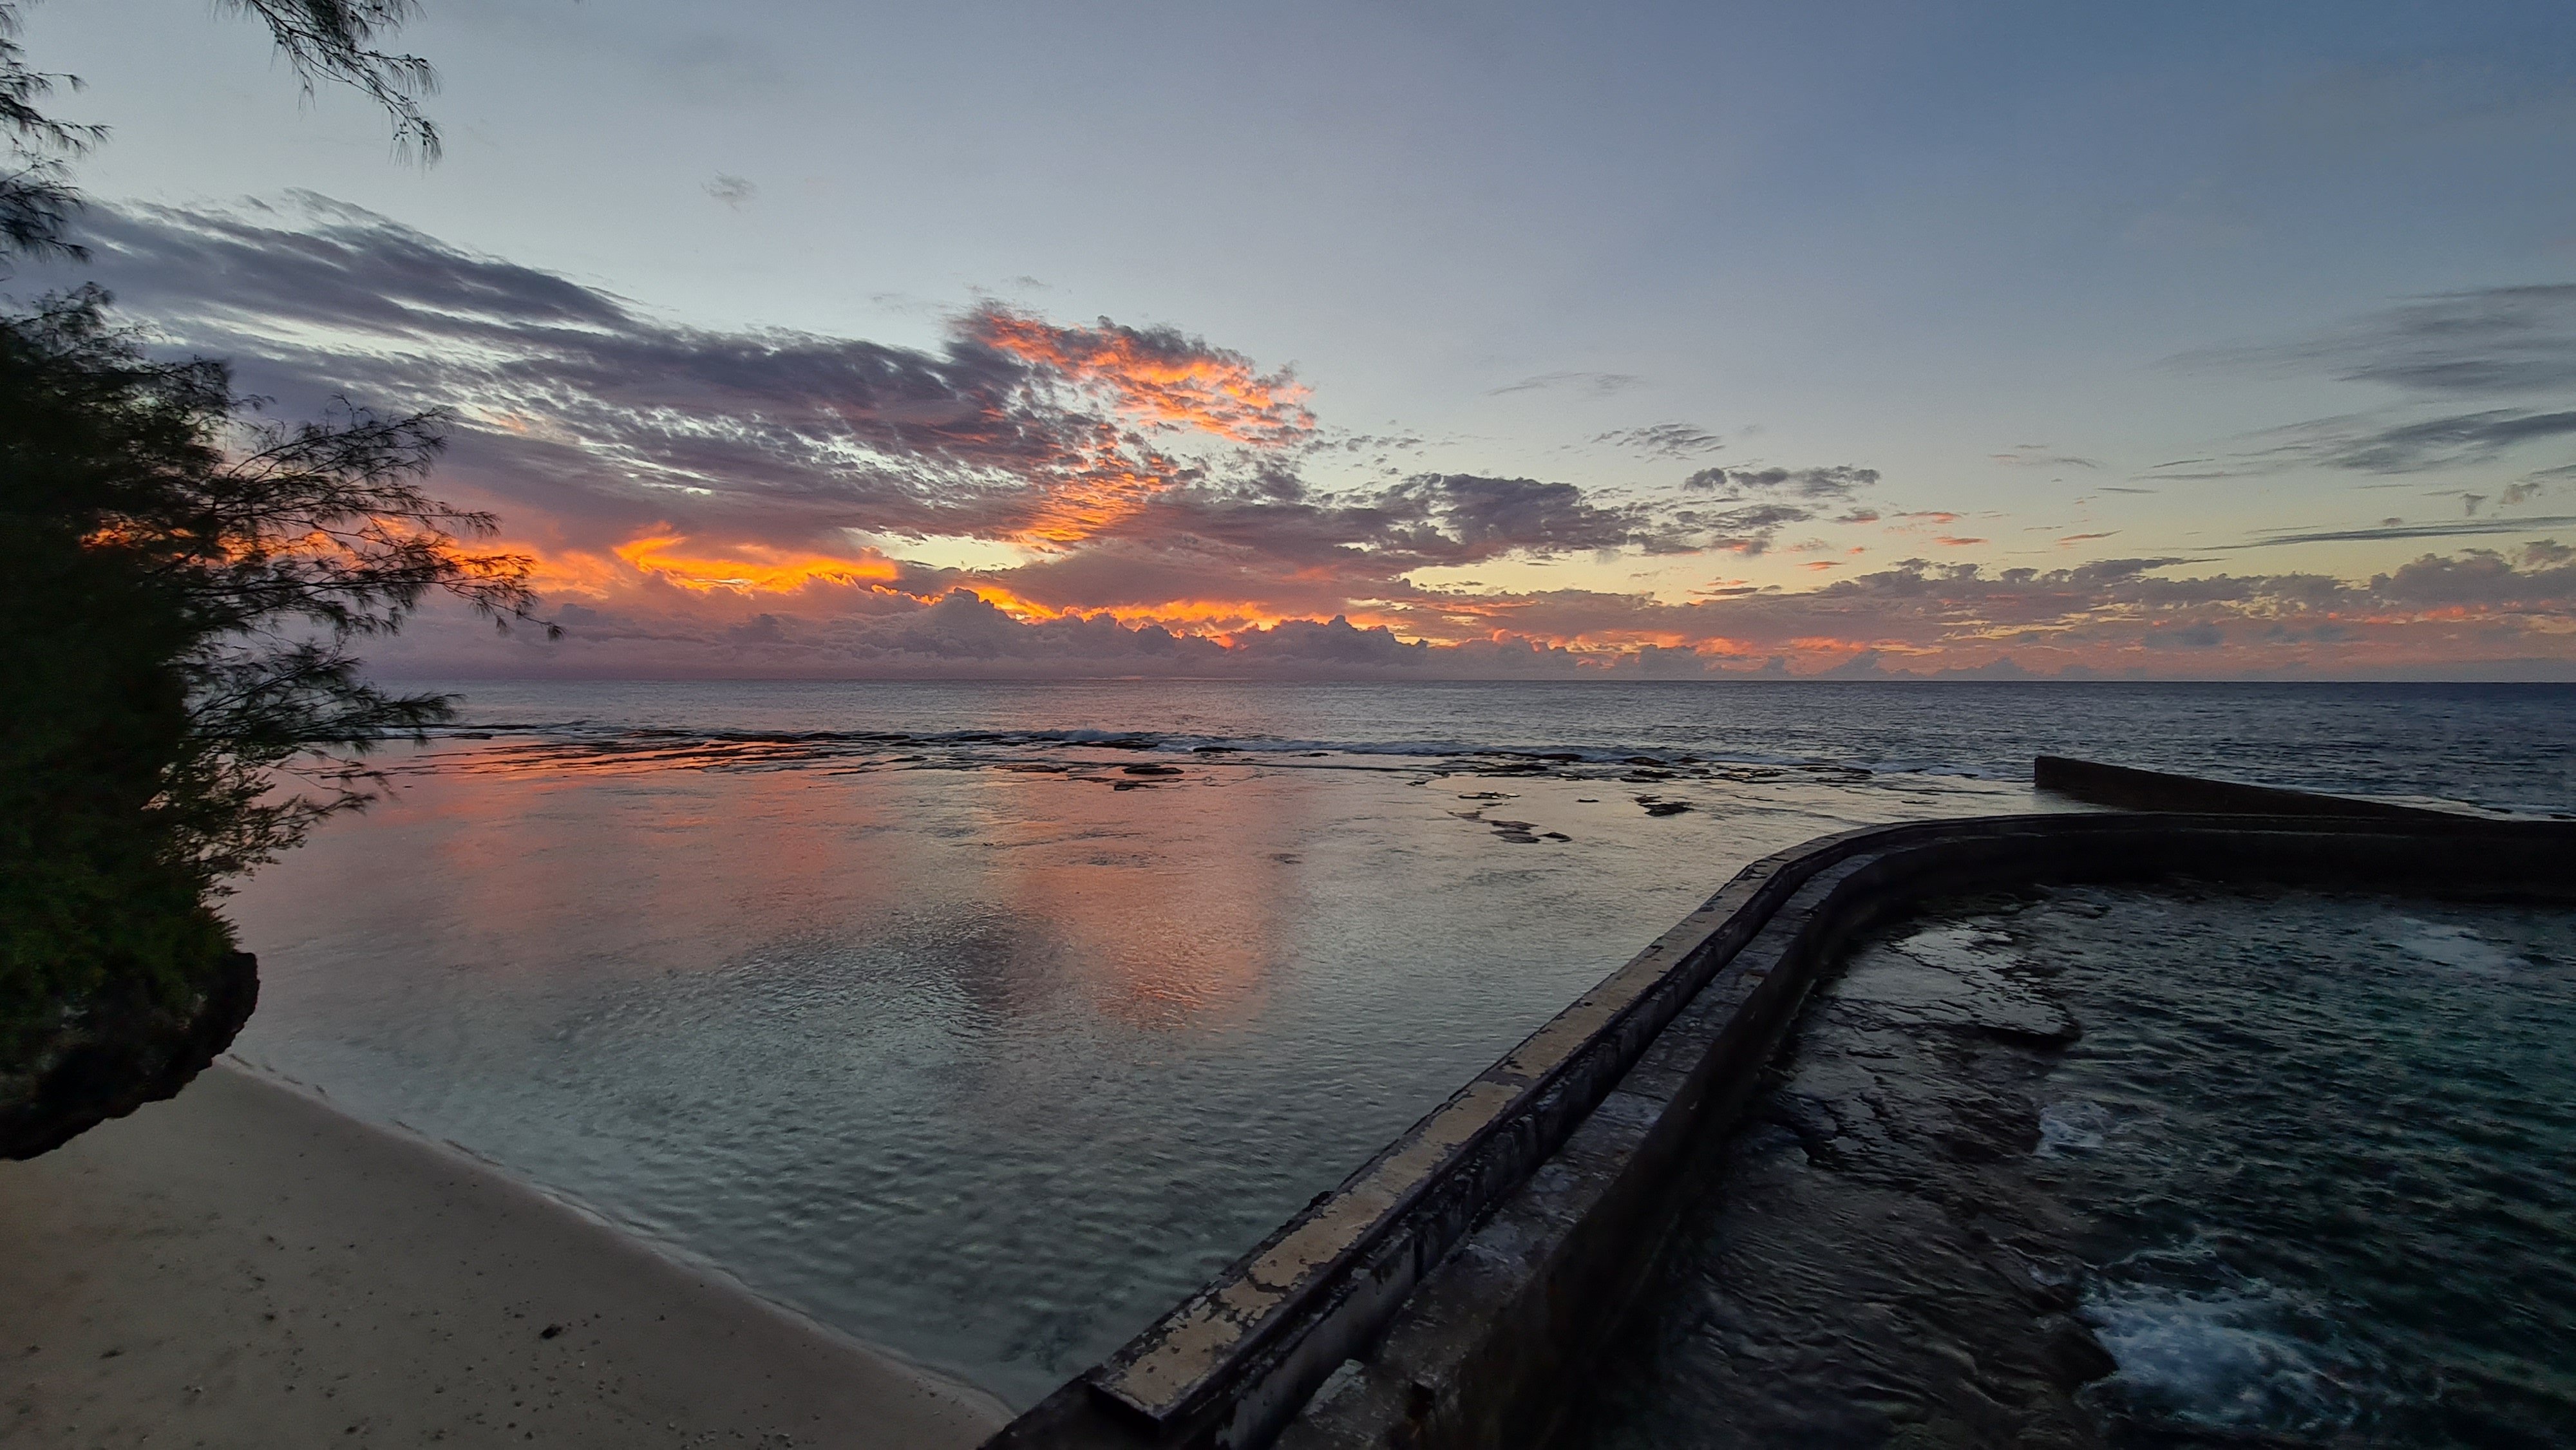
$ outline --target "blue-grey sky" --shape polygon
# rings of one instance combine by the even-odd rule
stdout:
[[[1011,520],[830,505],[826,478],[764,522],[765,493],[709,513],[593,480],[578,507],[526,480],[503,447],[461,448],[458,484],[524,524],[512,536],[566,561],[557,592],[597,619],[589,669],[864,670],[849,618],[883,616],[887,579],[758,585],[752,562],[841,553],[924,571],[915,606],[970,587],[1025,627],[1075,611],[1225,634],[1334,613],[1442,646],[1502,634],[1630,665],[1641,643],[1696,651],[1694,666],[2251,670],[2562,672],[2576,652],[2560,538],[2575,538],[2576,207],[2576,10],[2545,4],[1538,6],[704,5],[433,0],[401,40],[439,65],[446,158],[427,170],[389,159],[384,118],[348,93],[301,98],[256,28],[190,0],[49,0],[26,17],[32,60],[88,81],[60,110],[116,129],[79,175],[108,208],[99,274],[181,340],[252,353],[290,332],[304,350],[276,390],[370,383],[391,403],[437,401],[384,355],[430,348],[416,319],[394,334],[243,300],[295,292],[278,234],[338,227],[350,248],[416,247],[565,280],[680,342],[791,332],[941,357],[1008,316],[1097,341],[1102,325],[1169,330],[1306,395],[1316,427],[1293,452],[1299,498],[1343,501],[1332,549],[1270,573],[1230,555],[1234,592],[1212,586],[1204,528],[1180,567],[1158,533],[1105,553]],[[2054,604],[1881,608],[1967,566],[2037,570]],[[1495,532],[1496,481],[1572,486],[1591,513]],[[256,263],[150,241],[258,216]],[[1211,439],[1115,390],[1096,406],[1177,446]],[[1386,517],[1350,524],[1353,499],[1485,548],[1394,546]],[[762,616],[811,647],[728,645],[713,631]],[[1196,484],[1265,466],[1226,434]],[[542,389],[495,403],[478,417],[544,425]],[[649,616],[686,647],[612,646]],[[2447,582],[2410,592],[2399,572],[2433,554]],[[634,446],[564,423],[594,460]]]

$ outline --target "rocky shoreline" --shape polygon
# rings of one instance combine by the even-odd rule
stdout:
[[[104,1121],[130,1114],[145,1103],[173,1097],[227,1048],[258,1004],[258,962],[251,953],[226,952],[188,995],[174,1002],[131,979],[113,979],[88,995],[57,1006],[23,1049],[0,1064],[0,1158],[25,1159],[50,1151]]]
[[[1815,993],[1741,1128],[1714,1158],[1714,1192],[1684,1212],[1658,1279],[1624,1329],[1568,1442],[1592,1450],[1671,1444],[1744,1445],[1795,1443],[2092,1447],[2103,1439],[2076,1392],[2114,1369],[2110,1356],[2075,1315],[2083,1265],[2071,1250],[2078,1224],[2028,1172],[2041,1141],[2039,1084],[2081,1028],[2040,973],[1980,950],[1975,932],[1922,917],[1862,944]]]

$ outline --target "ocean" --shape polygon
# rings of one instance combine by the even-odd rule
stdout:
[[[2017,890],[1936,902],[1865,937],[1823,984],[1728,1145],[1723,1176],[1683,1213],[1673,1244],[1592,1383],[1568,1450],[1884,1443],[2091,1444],[2118,1450],[2243,1446],[2541,1447],[2563,1445],[2576,1418],[2576,1062],[2576,915],[2566,908],[2182,882]],[[2110,1371],[2074,1390],[2071,1351],[2058,1312],[2090,1327]],[[2044,1045],[2001,1025],[2076,1034]]]
[[[242,884],[227,907],[263,968],[263,1004],[234,1051],[362,1116],[436,1137],[832,1325],[1025,1405],[1123,1340],[1757,858],[1825,832],[1892,820],[2072,807],[2033,795],[2028,760],[2039,752],[2531,814],[2576,811],[2576,687],[1743,682],[1288,685],[1160,683],[459,683],[461,720],[424,747],[386,753],[388,795]]]

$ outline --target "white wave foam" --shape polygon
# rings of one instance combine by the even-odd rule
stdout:
[[[2173,1418],[2214,1428],[2328,1435],[2349,1428],[2364,1415],[2367,1387],[2386,1378],[2383,1372],[2341,1333],[2326,1305],[2256,1278],[2228,1272],[2201,1247],[2169,1253],[2137,1256],[2112,1270],[2188,1266],[2191,1289],[2154,1282],[2108,1282],[2096,1288],[2081,1312],[2118,1367],[2105,1388],[2154,1406]]]
[[[2392,944],[2413,957],[2474,975],[2504,975],[2528,965],[2523,959],[2466,928],[2452,924],[2429,922],[2403,916],[2396,918],[2397,928],[2392,934]]]
[[[2089,1152],[2101,1148],[2117,1123],[2113,1114],[2101,1104],[2086,1099],[2044,1105],[2039,1112],[2040,1142],[2035,1155],[2044,1158],[2056,1157],[2068,1151]]]

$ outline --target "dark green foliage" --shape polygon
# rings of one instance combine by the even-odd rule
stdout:
[[[439,448],[439,414],[383,419],[349,408],[325,422],[290,428],[256,421],[218,361],[155,362],[104,318],[105,295],[92,287],[0,323],[0,762],[0,1040],[112,974],[177,993],[229,945],[227,929],[205,905],[224,880],[291,845],[320,818],[366,799],[365,751],[447,717],[443,697],[390,694],[359,679],[347,643],[395,629],[431,590],[450,592],[503,621],[528,614],[525,559],[463,553],[458,537],[489,533],[493,520],[427,499],[417,485]]]
[[[492,520],[429,500],[415,486],[440,446],[439,413],[384,419],[344,406],[328,421],[291,428],[256,423],[218,361],[157,362],[105,321],[106,294],[90,288],[0,321],[0,1064],[104,985],[135,986],[167,1003],[186,998],[230,948],[230,930],[208,906],[225,881],[294,844],[318,818],[366,800],[365,751],[446,717],[444,698],[390,695],[358,679],[349,640],[394,629],[430,590],[447,590],[501,619],[528,613],[525,560],[461,553],[456,539],[490,532]],[[66,165],[107,133],[47,115],[41,103],[79,78],[35,70],[16,43],[20,4],[0,0],[0,277],[17,256],[84,257],[67,230],[81,202]],[[375,48],[416,12],[415,0],[217,0],[261,20],[308,91],[324,78],[359,88],[388,110],[397,147],[434,160],[439,134],[416,102],[436,86],[427,62]]]

